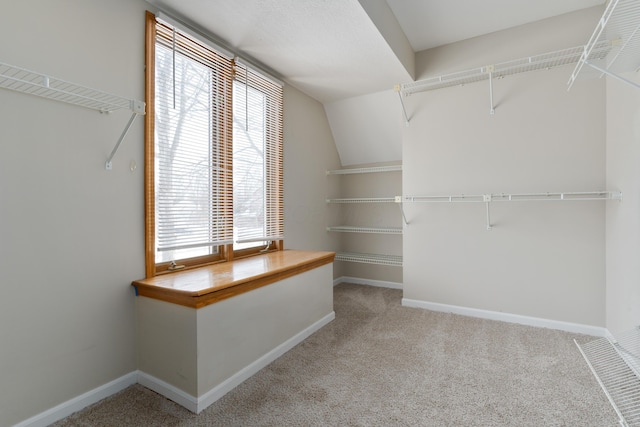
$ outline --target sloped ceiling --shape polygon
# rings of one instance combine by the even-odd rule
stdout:
[[[323,103],[343,165],[401,160],[400,135],[401,118],[398,105],[390,101],[395,84],[413,81],[415,74],[414,64],[416,52],[581,9],[603,4],[605,0],[486,0],[482,2],[473,0],[146,0],[152,5],[206,34],[241,57],[262,65],[277,77]]]

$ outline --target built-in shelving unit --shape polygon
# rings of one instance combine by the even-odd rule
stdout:
[[[345,252],[337,252],[335,260],[339,261],[363,263],[390,266],[402,266],[402,255],[396,255],[365,253]],[[403,231],[403,227],[371,226],[349,225],[336,225],[327,227],[327,231],[332,232],[366,234],[393,235],[402,235]],[[325,200],[329,204],[387,204],[392,203],[401,205],[401,196],[395,196],[391,197],[374,197],[352,198],[331,198]],[[350,168],[326,171],[327,175],[345,175],[377,173],[399,172],[403,169],[401,165],[392,165],[390,166],[380,166],[356,168]]]
[[[109,113],[119,110],[128,110],[132,112],[130,119],[105,164],[106,169],[111,170],[111,162],[120,145],[137,116],[145,114],[145,102],[121,97],[43,74],[8,64],[0,62],[0,88],[7,89],[90,109],[103,113]]]

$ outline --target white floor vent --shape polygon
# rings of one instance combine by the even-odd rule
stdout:
[[[640,426],[640,328],[636,328],[614,339],[603,338],[584,344],[576,343],[586,361],[619,417],[621,426]]]

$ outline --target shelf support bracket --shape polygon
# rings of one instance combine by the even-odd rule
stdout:
[[[408,221],[407,221],[403,206],[402,200],[402,196],[395,196],[394,198],[394,202],[398,204],[401,212],[402,214],[404,225],[408,225]]]
[[[489,76],[489,85],[490,107],[490,115],[494,115],[495,113],[494,103],[493,96],[493,80],[492,76],[495,69],[494,65],[490,65],[485,67],[486,72],[488,72]]]
[[[394,89],[398,94],[403,114],[405,121],[405,126],[409,127],[409,119],[407,115],[406,109],[403,101],[400,87],[399,83],[394,86]]]
[[[118,149],[131,127],[137,116],[141,114],[144,115],[145,113],[145,103],[141,101],[131,101],[131,109],[133,112],[128,122],[118,140],[105,164],[105,170],[112,170],[112,161]]]
[[[492,230],[492,227],[490,219],[490,203],[492,199],[492,198],[491,194],[487,194],[483,195],[483,201],[485,202],[486,206],[486,228],[488,231]]]

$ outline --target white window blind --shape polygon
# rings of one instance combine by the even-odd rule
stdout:
[[[153,108],[147,118],[153,137],[146,145],[147,155],[147,196],[147,217],[154,220],[147,228],[148,244],[147,258],[155,264],[148,274],[169,271],[176,260],[190,267],[257,253],[266,243],[283,240],[282,84],[201,41],[162,20],[154,20],[154,77],[149,79],[154,85],[149,103]],[[276,249],[282,246],[274,244],[269,248]]]
[[[233,146],[234,212],[235,250],[258,245],[265,242],[283,239],[283,223],[282,134],[282,87],[247,67],[238,64],[236,68],[233,90]]]
[[[230,243],[233,235],[232,214],[231,161],[228,146],[229,132],[229,109],[225,107],[226,98],[231,94],[232,69],[230,59],[221,56],[203,47],[172,28],[157,24],[155,112],[155,179],[156,263],[211,254],[217,252],[217,246]]]

